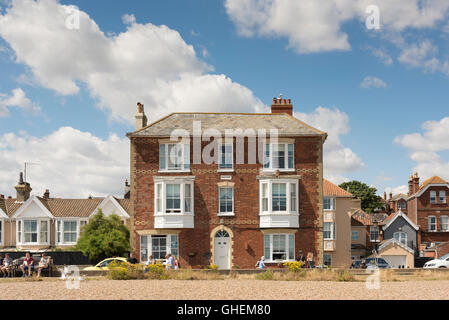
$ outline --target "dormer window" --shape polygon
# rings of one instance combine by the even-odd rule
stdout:
[[[160,144],[159,149],[159,155],[160,171],[190,171],[190,145],[188,144],[174,143],[176,144],[167,143],[169,144]]]
[[[446,203],[446,191],[440,191],[439,194],[439,203],[444,204]]]
[[[436,198],[437,200],[436,191],[430,191],[430,202],[431,204],[435,204],[437,203]]]
[[[265,144],[264,149],[264,169],[268,171],[280,170],[281,171],[290,171],[294,170],[294,144],[284,143],[272,144]]]

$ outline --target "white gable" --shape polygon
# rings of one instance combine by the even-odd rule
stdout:
[[[100,208],[105,216],[110,216],[113,214],[117,215],[121,218],[129,219],[130,217],[126,211],[123,208],[117,201],[114,197],[110,196],[106,197],[102,202],[95,210],[91,215],[91,216],[96,214]]]
[[[17,219],[30,218],[54,218],[54,217],[51,213],[37,198],[33,196],[33,197],[27,200],[17,211],[14,215],[13,218]]]
[[[9,217],[3,212],[4,211],[0,209],[0,219],[8,219]]]

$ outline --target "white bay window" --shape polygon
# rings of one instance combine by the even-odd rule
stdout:
[[[49,245],[49,225],[50,221],[45,219],[23,219],[17,220],[16,225],[17,243],[21,245]]]
[[[173,234],[169,235],[146,235],[140,237],[140,262],[146,262],[150,256],[157,260],[164,260],[167,254],[171,254],[175,256],[179,257],[179,252],[178,235]]]
[[[299,197],[299,178],[284,178],[280,179],[272,179],[260,180],[260,210],[261,228],[282,227],[295,228],[299,227],[299,205],[298,201]]]
[[[155,195],[154,199],[155,215],[155,228],[166,228],[170,227],[175,228],[193,228],[194,202],[194,177],[155,177]]]
[[[264,254],[267,262],[288,261],[294,261],[295,257],[294,255],[295,249],[295,236],[292,234],[268,234],[264,236]]]

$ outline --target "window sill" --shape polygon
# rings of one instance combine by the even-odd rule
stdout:
[[[158,173],[191,173],[191,170],[159,170]]]
[[[275,171],[284,172],[296,172],[296,169],[263,169],[262,171],[265,173],[271,173],[273,174],[277,172]]]
[[[194,213],[155,213],[154,216],[156,217],[173,216],[194,216]]]
[[[218,213],[217,216],[220,217],[235,217],[235,213]]]
[[[299,216],[300,214],[296,212],[263,212],[258,215],[260,216],[268,216],[272,215],[287,216]]]

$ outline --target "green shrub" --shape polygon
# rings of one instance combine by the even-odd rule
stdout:
[[[286,262],[282,265],[285,267],[287,267],[290,272],[297,272],[301,271],[302,267],[303,267],[304,263],[300,261],[296,261],[292,262]]]
[[[152,264],[146,267],[146,277],[150,279],[157,280],[165,280],[169,278],[168,272],[165,268],[165,266],[160,263],[155,263],[157,264]]]
[[[108,267],[108,273],[107,277],[112,280],[132,280],[143,279],[144,277],[143,271],[141,265],[135,265],[124,263],[118,263],[112,262]]]
[[[274,273],[269,270],[267,270],[267,271],[263,273],[259,273],[256,275],[256,279],[259,280],[273,280],[274,278]]]

